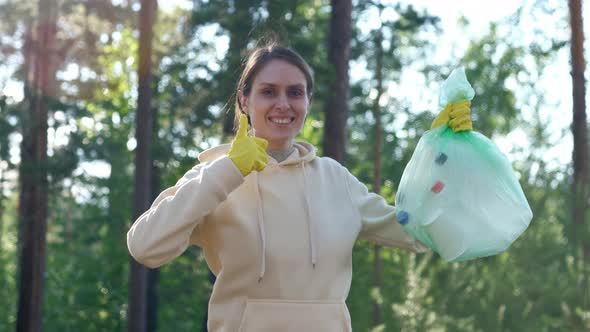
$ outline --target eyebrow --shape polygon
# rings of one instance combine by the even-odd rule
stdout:
[[[305,85],[300,83],[295,84],[287,86],[290,88],[294,87],[303,88],[304,88]],[[265,85],[275,87],[273,86],[277,86],[277,84],[266,82],[261,82],[260,85]]]

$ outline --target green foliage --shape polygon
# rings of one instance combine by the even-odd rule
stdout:
[[[570,171],[567,165],[551,166],[543,154],[553,143],[538,112],[545,102],[535,83],[565,42],[553,35],[528,45],[505,34],[506,21],[491,26],[488,33],[475,40],[466,40],[464,58],[434,67],[428,60],[435,45],[427,33],[440,33],[439,19],[405,4],[394,7],[395,19],[384,20],[378,30],[360,29],[371,14],[386,9],[377,1],[355,1],[352,60],[363,73],[350,73],[355,77],[350,93],[348,168],[365,183],[373,183],[373,108],[377,49],[374,44],[380,32],[383,42],[384,84],[415,84],[399,81],[404,68],[421,68],[428,82],[441,82],[456,65],[463,64],[477,95],[472,103],[475,129],[494,139],[518,129],[525,131],[531,146],[516,153],[515,166],[535,217],[529,229],[505,254],[463,263],[444,263],[434,254],[416,255],[388,248],[381,249],[381,288],[373,288],[374,246],[364,241],[356,243],[353,254],[354,274],[348,301],[354,331],[590,331],[590,265],[579,258],[571,244]],[[63,40],[68,49],[59,68],[77,68],[78,77],[60,76],[61,95],[50,103],[50,135],[61,140],[53,145],[48,159],[50,206],[43,327],[48,331],[119,331],[125,329],[129,264],[125,235],[132,219],[134,125],[135,120],[137,29],[133,4],[91,3],[70,0],[62,2]],[[311,110],[300,138],[321,147],[324,102],[332,78],[325,45],[330,14],[329,1],[271,1],[253,0],[228,2],[196,0],[194,10],[159,11],[155,28],[153,102],[156,117],[153,152],[157,191],[174,184],[193,165],[199,152],[230,138],[234,90],[244,50],[253,47],[260,38],[275,39],[298,50],[314,69],[316,84]],[[191,248],[177,259],[161,268],[158,287],[158,323],[160,330],[200,331],[211,289],[206,265],[199,248]],[[432,113],[412,109],[410,101],[386,96],[381,104],[383,117],[382,195],[393,204],[400,177],[418,141],[432,120]],[[12,330],[16,319],[17,276],[17,181],[9,177],[0,196],[0,308],[6,308],[0,319],[0,330]],[[0,95],[0,166],[7,175],[19,166],[11,163],[25,105]],[[13,37],[11,46],[0,49],[1,60],[14,58],[27,21],[34,16],[32,1],[12,2],[2,6],[0,31]],[[372,300],[379,302],[383,324],[372,327]],[[533,113],[533,121],[523,120],[522,109]],[[22,81],[22,71],[14,70],[14,79]]]
[[[180,257],[162,267],[161,272],[158,293],[159,300],[158,317],[159,326],[166,330],[177,331],[201,331],[202,321],[208,307],[208,302],[212,287],[208,280],[208,271],[203,256],[199,250],[195,248],[191,248]]]
[[[0,306],[6,310],[0,319],[0,330],[5,331],[13,330],[17,314],[15,305],[18,292],[16,279],[17,273],[17,262],[16,257],[18,240],[17,227],[17,201],[18,195],[14,192],[2,202],[4,210],[2,215],[0,215]]]

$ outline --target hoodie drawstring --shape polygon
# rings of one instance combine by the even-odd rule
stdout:
[[[305,162],[301,161],[301,166],[303,174],[303,194],[304,198],[308,226],[309,237],[309,241],[311,256],[311,260],[313,268],[315,268],[317,262],[316,245],[315,233],[313,227],[314,225],[311,216],[310,209],[309,196],[307,192],[307,178],[305,168]]]
[[[264,225],[263,212],[262,197],[260,194],[258,172],[253,172],[255,179],[256,184],[255,187],[257,197],[257,201],[258,227],[260,233],[262,250],[261,259],[261,263],[259,277],[258,282],[260,283],[264,277],[266,266],[266,237]]]
[[[258,225],[261,241],[261,262],[258,282],[260,283],[265,275],[266,267],[266,238],[264,222],[262,197],[260,193],[260,184],[258,172],[253,172],[255,183],[255,189],[257,197],[257,205]],[[301,167],[303,175],[303,192],[305,207],[306,217],[308,225],[309,247],[310,245],[311,262],[314,269],[315,269],[317,262],[317,250],[314,225],[311,215],[309,196],[307,192],[307,176],[305,168],[305,162],[301,162]]]

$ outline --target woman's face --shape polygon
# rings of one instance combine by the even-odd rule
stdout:
[[[258,72],[253,81],[249,96],[242,96],[242,107],[249,116],[256,137],[265,138],[269,143],[268,150],[282,150],[287,149],[292,145],[294,137],[297,136],[303,125],[309,104],[305,75],[299,68],[285,61],[279,60],[271,60]]]

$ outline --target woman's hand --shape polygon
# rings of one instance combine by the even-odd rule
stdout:
[[[472,130],[472,123],[470,115],[470,108],[471,102],[468,100],[464,100],[456,103],[448,103],[435,119],[431,126],[431,130],[439,126],[446,124],[455,132],[461,131]]]
[[[247,132],[248,122],[246,115],[242,114],[240,117],[240,122],[237,134],[232,142],[228,155],[238,169],[239,169],[243,176],[246,176],[254,170],[261,171],[266,167],[268,161],[266,151],[268,143],[265,139],[248,136]]]

